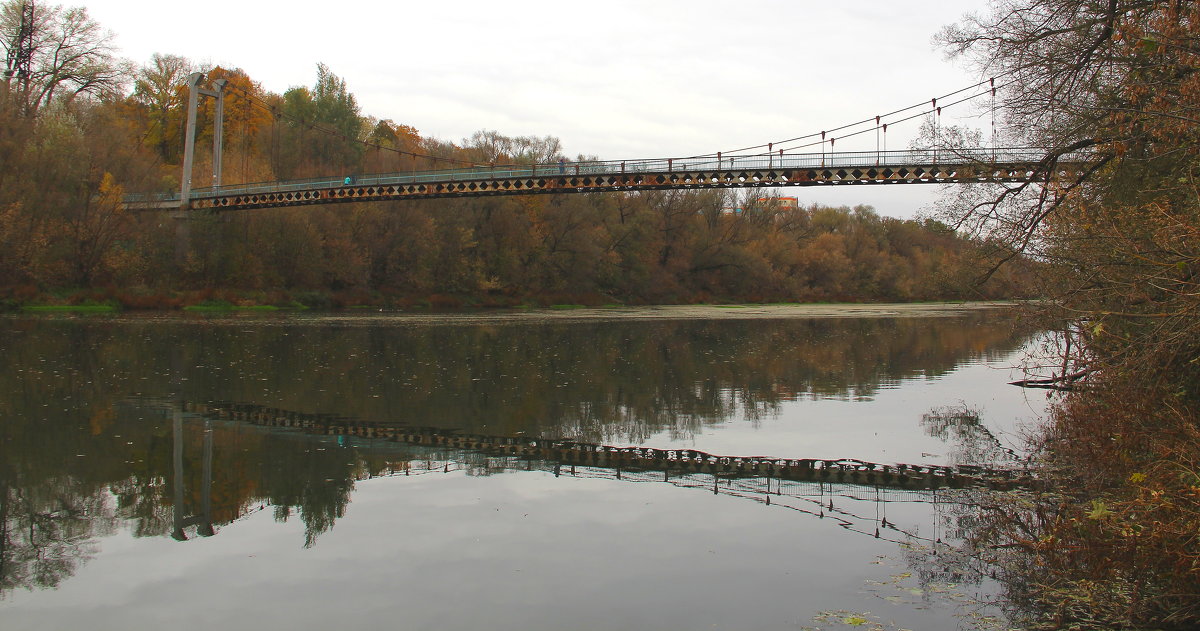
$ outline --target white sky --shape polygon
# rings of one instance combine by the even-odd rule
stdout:
[[[933,48],[931,37],[944,25],[986,8],[986,0],[815,2],[803,0],[661,0],[582,2],[528,0],[415,2],[210,0],[194,3],[130,0],[57,0],[69,6],[84,5],[98,22],[114,32],[123,56],[143,65],[156,51],[242,69],[271,92],[314,83],[318,61],[346,80],[363,113],[413,126],[424,136],[457,142],[483,128],[509,135],[557,135],[568,155],[586,154],[608,159],[666,157],[723,151],[795,137],[881,114],[955,91],[981,79]],[[936,199],[936,186],[920,185],[786,189],[803,203],[872,204],[885,215],[910,217]],[[991,122],[967,106],[944,112],[943,121],[989,127]],[[914,122],[889,128],[887,148],[905,149],[918,124]],[[875,150],[875,134],[864,134],[855,144],[838,142],[837,150]],[[959,122],[953,114],[975,116]]]

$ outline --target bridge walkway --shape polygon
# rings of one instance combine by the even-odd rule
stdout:
[[[1026,181],[1045,170],[1043,150],[1027,148],[998,149],[984,148],[953,151],[927,150],[752,155],[539,164],[527,165],[482,165],[472,168],[342,176],[192,189],[187,209],[223,211],[325,204],[462,197],[679,189],[736,188],[870,184],[935,184]],[[123,199],[127,210],[178,210],[184,205],[178,193],[162,194],[129,194]],[[1087,158],[1083,155],[1057,164],[1064,169]]]

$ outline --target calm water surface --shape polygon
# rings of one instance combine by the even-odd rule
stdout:
[[[291,418],[321,427],[351,423],[440,435],[567,439],[583,443],[699,450],[710,454],[946,465],[1019,461],[1021,427],[1043,413],[1043,398],[1005,384],[1035,333],[996,311],[937,318],[820,318],[560,321],[519,315],[486,319],[375,317],[228,317],[0,318],[0,629],[222,628],[657,629],[833,629],[861,618],[890,629],[977,629],[995,590],[980,563],[933,556],[934,541],[953,542],[969,513],[957,491],[936,491],[559,465],[484,452],[266,426],[252,419]]]

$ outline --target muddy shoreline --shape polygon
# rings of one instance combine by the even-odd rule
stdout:
[[[954,317],[991,310],[1015,310],[1021,303],[1002,301],[973,302],[887,303],[879,304],[842,303],[825,304],[693,305],[583,307],[564,309],[509,309],[458,311],[393,311],[381,309],[356,309],[336,312],[291,311],[137,312],[80,313],[60,312],[6,314],[2,316],[20,319],[95,318],[120,321],[142,321],[151,320],[218,325],[226,324],[291,325],[378,326],[423,326],[489,324],[522,324],[624,321],[793,319]]]
[[[480,311],[474,312],[367,312],[324,314],[307,314],[303,318],[334,322],[340,321],[365,320],[372,322],[392,321],[415,324],[450,323],[491,323],[603,321],[630,320],[693,320],[697,319],[730,320],[815,318],[886,318],[909,317],[951,317],[987,310],[1016,308],[1018,303],[1008,302],[856,304],[852,303],[826,304],[714,305],[680,305]]]

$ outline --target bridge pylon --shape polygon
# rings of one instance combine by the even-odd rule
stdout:
[[[187,221],[191,203],[192,177],[193,173],[198,103],[200,96],[208,96],[217,100],[214,115],[213,152],[213,188],[221,186],[222,168],[224,96],[227,79],[214,80],[207,89],[200,85],[206,75],[198,72],[190,74],[187,80],[189,91],[185,142],[179,206],[173,217],[177,220],[175,251],[176,263],[181,265],[185,262],[190,241],[190,229]]]
[[[228,82],[224,79],[214,80],[207,89],[200,86],[205,74],[196,72],[188,76],[189,95],[180,201],[180,210],[187,210],[189,206],[192,183],[195,147],[196,123],[199,97],[203,95],[217,99],[214,118],[213,159],[212,185],[218,188],[221,184],[222,170],[223,116],[225,87]]]

